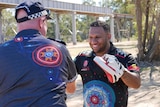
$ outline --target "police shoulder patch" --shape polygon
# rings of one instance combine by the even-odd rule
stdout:
[[[35,49],[32,53],[32,58],[34,61],[36,63],[41,66],[50,67],[54,67],[59,66],[62,62],[62,54],[60,50],[56,47],[51,45],[43,45],[45,46],[41,46]]]

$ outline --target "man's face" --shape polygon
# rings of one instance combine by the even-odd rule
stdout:
[[[90,46],[92,49],[96,54],[96,55],[101,56],[106,53],[107,53],[110,46],[109,45],[110,37],[111,37],[109,33],[106,33],[102,27],[90,27],[89,34],[89,42]]]

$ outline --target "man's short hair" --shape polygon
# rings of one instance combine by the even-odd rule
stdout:
[[[42,16],[46,16],[47,19],[51,19],[50,15],[50,11],[48,9],[44,8],[42,4],[39,2],[27,1],[25,2],[24,2],[20,4],[17,6],[16,5],[15,12],[15,18],[18,23],[24,22],[25,21],[34,19]],[[19,19],[17,18],[17,14],[20,9],[23,9],[27,14],[28,15],[24,17]]]
[[[109,31],[110,33],[110,26],[105,22],[97,20],[97,21],[91,23],[90,26],[91,27],[101,27],[105,30],[104,31],[108,33]]]

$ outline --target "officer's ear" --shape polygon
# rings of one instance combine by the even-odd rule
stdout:
[[[111,38],[111,34],[109,33],[107,33],[108,40],[112,39]]]
[[[41,18],[39,20],[39,26],[41,29],[44,25],[43,26],[44,20],[45,19]]]

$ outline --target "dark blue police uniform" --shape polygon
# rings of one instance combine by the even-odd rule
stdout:
[[[77,77],[76,73],[76,69],[74,63],[71,58],[69,53],[64,45],[54,41],[48,39],[43,36],[36,30],[31,29],[29,30],[25,30],[18,33],[14,39],[5,43],[0,45],[0,107],[67,107],[65,102],[66,98],[65,90],[67,82],[73,82]]]
[[[96,64],[93,60],[93,59],[95,56],[94,52],[92,51],[86,51],[81,53],[75,58],[75,62],[78,73],[79,74],[81,75],[83,84],[83,91],[84,103],[84,107],[127,107],[128,95],[128,88],[123,82],[121,79],[117,82],[112,84],[112,83],[109,82],[104,71],[98,66]],[[139,70],[139,66],[138,68],[137,63],[130,53],[128,54],[119,49],[118,49],[111,43],[110,42],[111,46],[108,54],[110,54],[116,56],[121,63],[131,72],[138,72]]]

